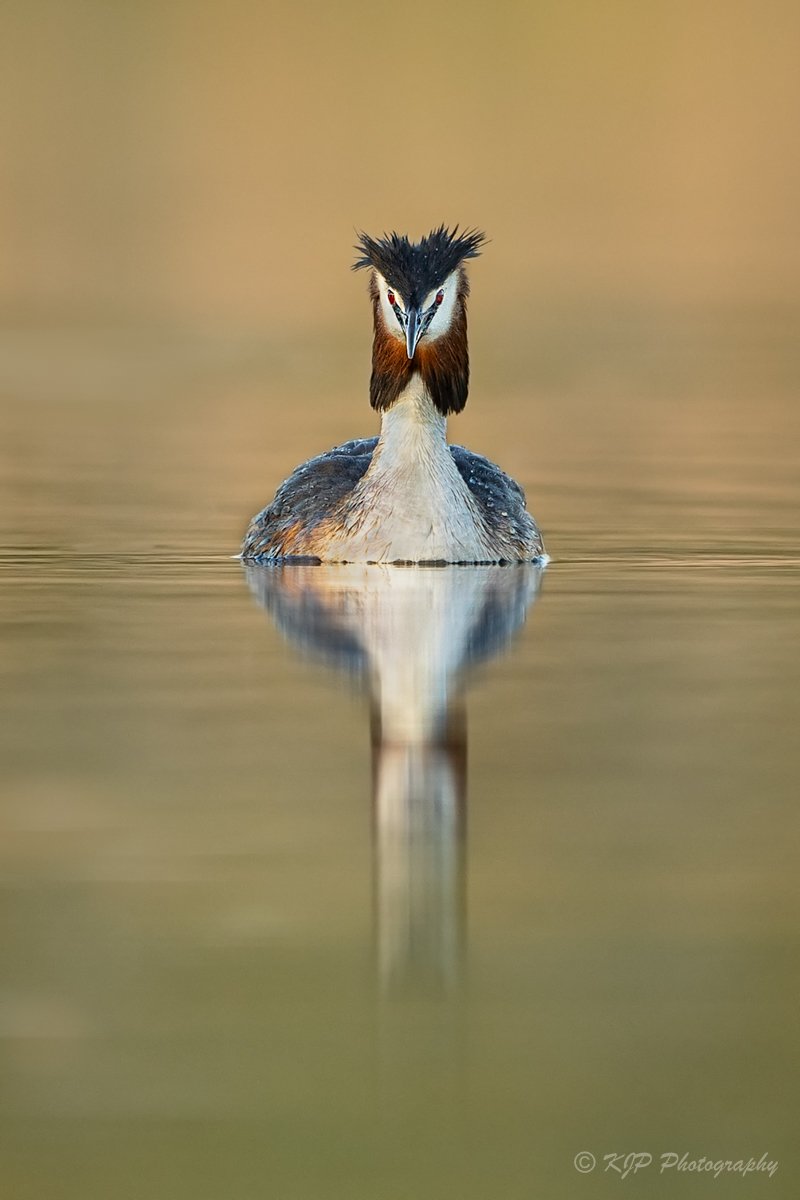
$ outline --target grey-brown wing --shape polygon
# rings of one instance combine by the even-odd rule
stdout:
[[[458,470],[480,507],[486,524],[497,536],[498,540],[507,539],[517,545],[526,547],[532,558],[544,554],[544,545],[537,526],[527,509],[524,491],[517,482],[489,460],[460,446],[451,444],[450,449]]]
[[[252,560],[244,564],[247,581],[258,602],[270,615],[283,636],[302,652],[346,673],[356,679],[366,673],[369,661],[368,652],[350,613],[342,611],[340,607],[326,603],[326,597],[307,582],[309,572],[306,566],[292,562],[268,562]],[[338,596],[341,607],[343,597]]]
[[[333,512],[352,490],[367,471],[378,439],[374,438],[353,440],[336,447],[299,466],[281,485],[271,503],[253,518],[244,539],[241,551],[242,558],[270,559],[303,556],[302,539]]]

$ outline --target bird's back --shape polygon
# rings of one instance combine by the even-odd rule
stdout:
[[[271,503],[253,518],[245,535],[241,553],[244,558],[282,558],[315,557],[310,547],[314,532],[321,523],[329,519],[367,471],[378,439],[374,437],[369,439],[355,439],[334,448],[302,464],[281,485]]]
[[[321,525],[334,519],[370,466],[378,437],[348,441],[302,464],[281,485],[271,503],[253,518],[245,536],[241,553],[244,558],[276,559],[319,558],[315,553],[315,533]],[[476,503],[488,531],[499,542],[517,545],[523,553],[517,556],[532,559],[543,554],[543,544],[537,528],[527,509],[523,489],[495,464],[463,447],[451,444],[448,448],[459,473]]]

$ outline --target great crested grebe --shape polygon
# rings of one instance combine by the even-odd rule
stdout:
[[[464,261],[477,257],[486,238],[478,231],[459,232],[442,226],[415,243],[395,233],[376,239],[361,233],[353,270],[368,268],[374,327],[370,403],[381,415],[381,436],[350,441],[304,463],[281,485],[271,503],[251,520],[240,554],[244,559],[415,564],[521,562],[544,558],[543,541],[518,484],[487,459],[446,441],[446,417],[465,408],[469,377],[466,300],[470,290]]]

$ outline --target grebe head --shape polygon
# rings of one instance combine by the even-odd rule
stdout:
[[[377,240],[362,232],[357,248],[359,255],[352,269],[370,268],[370,285],[374,323],[373,368],[370,391],[372,407],[380,409],[390,408],[417,371],[421,374],[435,407],[445,415],[462,410],[467,400],[469,373],[466,308],[469,285],[463,263],[478,256],[486,235],[474,229],[459,235],[457,226],[451,231],[442,225],[415,244],[394,232]]]

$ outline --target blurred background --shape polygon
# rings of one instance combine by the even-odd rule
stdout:
[[[779,0],[302,5],[238,0],[9,0],[0,17],[0,745],[2,755],[0,1192],[16,1200],[421,1197],[575,1198],[575,1153],[640,1150],[780,1158],[769,1196],[796,1196],[797,795],[800,676],[797,539],[800,358],[800,6]],[[304,664],[253,600],[234,555],[247,521],[298,461],[377,426],[367,400],[371,330],[364,276],[350,274],[355,229],[421,234],[441,222],[480,226],[492,240],[471,270],[472,398],[449,433],[521,479],[554,561],[513,651],[484,668],[470,689],[463,991],[447,997],[385,996],[376,977],[369,713],[336,677]],[[620,1180],[597,1173],[580,1186],[616,1196]],[[679,1181],[649,1173],[648,1194],[673,1196]]]
[[[200,321],[268,333],[344,326],[358,314],[362,283],[347,278],[354,227],[420,234],[439,221],[484,226],[494,241],[480,270],[481,309],[497,317],[535,326],[533,304],[587,300],[779,304],[798,299],[800,183],[796,130],[800,101],[797,6],[789,3],[556,3],[403,7],[350,3],[339,6],[205,2],[132,5],[36,1],[6,6],[3,42],[2,302],[10,316]]]
[[[547,529],[588,531],[598,506],[575,494],[576,479],[656,484],[677,503],[736,492],[745,499],[788,481],[787,434],[797,435],[800,161],[795,148],[800,102],[798,9],[791,3],[504,3],[492,10],[469,4],[315,6],[210,2],[131,5],[33,0],[5,6],[1,46],[0,300],[6,455],[32,424],[43,460],[69,460],[74,429],[82,431],[69,476],[99,512],[32,513],[17,455],[5,468],[18,482],[3,508],[15,513],[6,532],[80,546],[146,548],[167,535],[128,511],[145,488],[156,489],[160,512],[172,501],[179,535],[217,550],[236,547],[243,524],[295,462],[333,442],[375,428],[366,401],[370,331],[363,276],[349,275],[355,228],[422,233],[440,222],[478,225],[493,239],[472,273],[473,402],[451,435],[494,456],[536,490],[536,513]],[[92,455],[114,457],[116,495],[100,494]],[[607,496],[598,536],[630,510]],[[189,488],[168,484],[186,466],[204,474]]]

